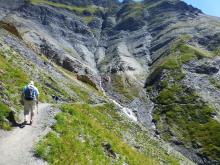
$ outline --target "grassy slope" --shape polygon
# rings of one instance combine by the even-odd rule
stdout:
[[[121,10],[120,14],[117,16],[123,19],[124,20],[130,17],[134,17],[135,18],[140,17],[144,8],[143,4],[141,3],[143,2],[135,2],[137,3],[128,4],[124,5]]]
[[[84,100],[91,101],[90,96],[97,96],[101,97],[99,93],[93,88],[88,85],[87,86],[79,83],[71,83],[70,78],[64,75],[65,72],[60,67],[53,65],[59,73],[65,77],[63,78],[55,77],[46,71],[42,68],[40,68],[33,63],[25,59],[16,52],[13,49],[2,43],[0,43],[4,46],[1,46],[0,51],[0,97],[1,100],[0,105],[0,128],[6,129],[10,129],[9,123],[7,122],[6,118],[11,110],[14,110],[18,112],[22,109],[22,107],[19,102],[22,89],[30,80],[34,80],[40,92],[40,102],[52,102],[52,95],[56,95],[61,99],[68,102],[77,101],[82,101]],[[40,56],[45,63],[48,63],[47,59],[43,56]]]
[[[11,109],[21,110],[22,108],[19,102],[20,93],[22,88],[31,78],[36,82],[41,94],[41,101],[50,102],[51,100],[51,95],[57,95],[61,98],[70,102],[78,101],[79,102],[87,102],[86,104],[78,103],[62,106],[62,111],[56,118],[58,123],[53,127],[57,134],[53,133],[48,134],[37,147],[37,153],[52,164],[63,164],[63,160],[66,160],[66,163],[71,162],[84,162],[81,164],[85,164],[89,163],[89,159],[97,164],[101,164],[101,162],[105,162],[105,164],[111,164],[112,161],[121,164],[121,162],[127,162],[130,164],[143,164],[147,161],[147,164],[158,164],[159,159],[165,162],[174,164],[178,161],[171,156],[168,156],[164,150],[160,148],[158,143],[149,138],[147,132],[143,131],[138,127],[126,120],[117,113],[115,108],[112,105],[106,104],[102,106],[92,106],[88,105],[94,97],[94,95],[101,97],[101,94],[88,85],[78,82],[71,73],[55,65],[52,65],[66,78],[60,80],[43,70],[43,68],[38,68],[35,64],[28,61],[21,56],[11,48],[1,43],[3,45],[0,50],[0,78],[1,87],[0,96],[2,101],[3,97],[8,103],[2,102],[0,104],[0,127],[4,129],[11,129],[5,119]],[[109,143],[115,153],[119,154],[117,159],[113,159],[105,155],[102,147],[102,143]],[[132,140],[130,139],[135,139],[143,148],[142,152],[138,151],[129,145],[128,145]],[[76,139],[81,133],[86,141],[82,143]],[[40,56],[40,59],[48,63],[44,56]],[[74,95],[70,95],[70,91],[76,94]],[[129,134],[129,138],[124,136]],[[60,138],[56,136],[60,134]],[[50,84],[49,86],[45,84]]]
[[[10,110],[9,111],[9,107],[14,107],[12,108],[18,109],[20,108],[19,103],[20,92],[27,81],[28,81],[27,76],[21,69],[17,68],[12,65],[12,59],[5,59],[7,58],[3,56],[3,52],[0,52],[0,73],[1,71],[0,78],[0,85],[1,89],[0,93],[1,93],[0,97],[1,101],[0,106],[0,128],[6,129],[10,129],[10,127],[6,121],[5,120],[5,116],[7,116]]]
[[[164,164],[178,164],[178,161],[165,153],[163,149],[160,148],[156,142],[150,139],[145,131],[141,131],[139,127],[127,121],[117,113],[113,105],[107,104],[97,106],[86,104],[73,103],[75,104],[63,105],[61,108],[63,112],[56,116],[57,122],[53,127],[53,132],[49,133],[36,147],[36,151],[37,155],[45,159],[51,164],[83,164],[81,165],[90,164],[120,164],[127,163],[132,165],[149,164],[158,164],[159,160],[164,162]],[[111,154],[104,152],[103,144],[111,144],[111,150],[117,155],[115,159]],[[141,149],[139,151],[128,144],[131,139],[139,144]],[[130,134],[132,130],[134,133]]]
[[[91,13],[92,14],[93,14],[97,11],[98,7],[92,6],[81,7],[77,6],[73,6],[67,5],[60,3],[53,2],[46,0],[31,0],[31,3],[36,5],[42,3],[42,4],[46,4],[51,6],[65,9],[76,12],[80,14],[83,14],[84,11],[87,11]]]
[[[46,160],[51,164],[61,164],[64,162],[67,164],[113,164],[122,164],[122,162],[129,162],[129,164],[157,164],[160,160],[166,164],[178,164],[179,160],[184,160],[186,159],[178,155],[168,155],[165,150],[161,148],[159,143],[150,138],[147,131],[143,131],[140,127],[128,121],[123,117],[120,116],[113,105],[109,104],[97,105],[89,105],[92,96],[86,91],[81,88],[72,85],[71,89],[77,92],[78,96],[82,99],[84,103],[75,103],[63,105],[61,106],[62,112],[56,116],[57,122],[53,127],[53,131],[46,136],[36,147],[36,154]],[[106,155],[102,146],[103,142],[111,145],[112,149],[119,156],[115,159]],[[132,141],[135,141],[140,150],[134,149]],[[73,78],[69,72],[65,71],[66,76]],[[85,152],[88,156],[84,156]]]
[[[185,147],[199,149],[203,155],[220,162],[219,156],[220,154],[220,143],[219,139],[220,135],[220,124],[216,120],[212,119],[211,114],[214,110],[208,105],[199,98],[192,90],[187,88],[181,84],[181,80],[184,78],[184,74],[181,68],[182,64],[189,61],[193,59],[198,59],[206,57],[211,57],[211,54],[195,48],[191,46],[186,45],[184,40],[180,40],[171,50],[170,54],[164,62],[155,70],[155,74],[158,74],[161,70],[166,69],[168,72],[167,76],[158,84],[160,89],[158,94],[154,101],[157,103],[154,113],[154,119],[156,122],[157,128],[161,134],[162,138],[168,141],[172,141],[172,137],[175,136],[179,142],[180,141]],[[152,90],[154,88],[150,87],[148,90]],[[175,80],[171,83],[170,80]]]
[[[111,76],[111,80],[112,82],[110,90],[118,94],[119,95],[120,95],[121,100],[124,102],[130,103],[134,98],[135,100],[135,97],[138,97],[139,91],[141,89],[139,89],[133,85],[133,84],[129,82],[129,79],[124,75],[116,74]]]
[[[81,7],[82,6],[76,6],[63,4],[61,3],[53,2],[46,0],[30,0],[31,3],[35,5],[41,4],[45,4],[50,6],[64,9],[72,11],[77,14],[81,16],[82,16],[84,23],[89,24],[87,23],[91,22],[96,14],[100,14],[104,9],[102,7],[92,6],[93,5]]]

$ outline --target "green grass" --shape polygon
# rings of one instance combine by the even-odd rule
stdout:
[[[76,99],[68,93],[62,86],[59,85],[63,83],[60,81],[50,76],[45,74],[46,73],[41,73],[41,78],[38,83],[37,81],[35,84],[39,89],[40,95],[41,93],[40,100],[42,102],[52,102],[52,97],[50,96],[57,96],[61,99],[68,101],[73,101]]]
[[[10,110],[9,110],[8,106],[4,105],[6,104],[0,103],[0,128],[4,129],[5,130],[10,130],[10,127],[8,123],[6,121],[5,123],[5,118],[8,114]]]
[[[174,71],[175,75],[174,78],[178,79],[182,79],[184,77],[184,73],[181,71],[182,67],[182,65],[192,60],[196,60],[204,58],[212,58],[216,55],[212,52],[206,51],[187,44],[186,43],[191,37],[187,35],[183,35],[175,41],[172,44],[169,49],[164,55],[164,57],[162,57],[160,61],[156,62],[152,68],[151,74],[150,75],[147,81],[147,85],[152,85],[154,78],[155,78],[161,74],[162,70],[166,69],[169,70],[176,70],[176,74]]]
[[[31,0],[31,3],[35,5],[41,4],[45,4],[53,7],[61,8],[72,11],[78,14],[83,14],[85,12],[92,14],[90,15],[96,14],[99,10],[100,12],[100,8],[99,7],[91,6],[87,6],[83,7],[77,6],[67,5],[60,3],[53,2],[46,0]]]
[[[53,66],[58,72],[64,76],[67,80],[64,85],[63,80],[58,80],[48,75],[42,75],[43,79],[41,81],[44,85],[42,87],[45,92],[45,93],[58,96],[68,102],[73,102],[75,101],[80,102],[84,102],[88,103],[91,102],[93,96],[93,98],[95,98],[99,97],[99,98],[103,97],[103,94],[92,86],[90,84],[82,82],[77,80],[77,75],[67,70],[66,70],[60,66],[53,64]],[[49,63],[48,59],[44,55],[39,56],[46,62]],[[49,83],[52,87],[48,87],[44,84]],[[68,51],[70,50],[65,50]]]
[[[214,110],[205,103],[200,100],[194,93],[183,87],[178,85],[175,85],[169,88],[166,88],[161,91],[156,99],[158,105],[155,111],[154,118],[157,123],[157,127],[161,132],[162,137],[166,140],[170,141],[173,135],[187,147],[195,147],[196,144],[201,144],[201,149],[202,153],[210,158],[215,160],[220,161],[219,157],[220,151],[220,143],[219,139],[220,135],[219,130],[220,132],[220,124],[216,120],[212,119],[211,114]],[[159,116],[165,116],[165,119],[163,119]]]
[[[7,116],[9,112],[9,107],[13,107],[18,110],[22,107],[19,104],[20,96],[22,89],[22,88],[28,81],[27,75],[20,69],[15,67],[12,64],[12,63],[11,59],[6,59],[3,55],[1,51],[0,53],[0,86],[1,88],[0,95],[1,93],[0,98],[2,101],[3,99],[7,101],[7,104],[6,104],[2,102],[0,104],[1,104],[0,108],[1,110],[0,115],[1,121],[0,128],[7,129],[8,129],[8,125],[4,120]]]
[[[125,102],[128,102],[132,100],[136,97],[138,97],[138,92],[139,90],[133,85],[131,85],[131,84],[127,78],[123,75],[112,75],[111,77],[112,85],[111,90],[116,93],[121,95],[121,96]]]
[[[8,51],[5,47],[2,51],[1,49],[0,58],[0,69],[4,73],[0,75],[3,85],[4,89],[3,93],[7,95],[7,100],[12,103],[11,104],[12,107],[16,107],[16,109],[21,109],[20,104],[19,106],[20,95],[22,90],[32,78],[33,80],[36,78],[31,76],[35,70],[35,65],[31,63],[26,61],[15,52],[12,49],[8,48]],[[48,97],[45,93],[45,90],[43,90],[42,84],[38,83],[37,79],[36,82],[36,86],[39,90],[41,94],[40,101],[44,101],[48,100],[49,95]],[[27,64],[30,68],[28,72],[22,67]],[[46,76],[44,75],[40,75],[45,78]]]
[[[79,100],[77,101],[89,102],[90,98],[90,96],[87,89],[86,91],[84,88],[80,88],[79,86],[74,85],[70,85],[70,89],[76,93],[76,94],[79,98]]]
[[[143,16],[142,15],[142,13],[144,9],[144,5],[140,2],[135,2],[137,3],[129,4],[128,4],[124,6],[123,7],[121,10],[122,11],[124,11],[120,13],[120,18],[124,20],[130,17],[137,17],[135,18]]]
[[[162,68],[165,69],[178,69],[180,66],[179,60],[175,57],[171,56],[172,57],[167,58],[162,65]]]
[[[83,22],[87,24],[91,22],[94,18],[94,16],[84,16],[83,18]]]
[[[25,59],[17,53],[10,48],[5,45],[0,49],[0,99],[6,102],[0,102],[2,106],[1,105],[2,110],[0,116],[0,128],[7,129],[9,126],[7,120],[5,120],[8,115],[8,112],[12,109],[18,112],[23,109],[20,103],[20,97],[22,90],[27,83],[31,80],[35,80],[35,85],[38,89],[40,93],[39,102],[45,102],[49,103],[53,101],[52,98],[53,95],[58,96],[62,100],[69,102],[78,101],[89,101],[89,96],[88,92],[93,90],[86,90],[86,85],[84,84],[85,87],[81,87],[76,85],[70,81],[69,77],[61,73],[64,77],[63,79],[59,79],[54,77],[48,73],[44,70],[42,70],[36,66],[36,65]],[[93,92],[93,96],[99,95],[101,98],[101,95],[97,92]],[[41,56],[43,61],[48,62],[44,57]],[[69,81],[62,82],[67,79]],[[58,71],[59,73],[59,69],[55,67]],[[7,106],[8,111],[5,110]]]
[[[10,109],[14,109],[18,112],[23,109],[20,103],[20,97],[22,90],[27,83],[31,80],[35,80],[35,85],[38,89],[40,93],[39,101],[49,103],[53,102],[52,97],[54,95],[67,102],[79,101],[80,102],[92,102],[90,97],[104,97],[98,91],[86,84],[82,83],[80,86],[71,82],[77,81],[75,77],[69,72],[65,72],[58,67],[54,63],[54,68],[64,77],[60,79],[51,75],[45,70],[39,68],[31,62],[25,59],[12,49],[5,45],[1,48],[0,53],[0,99],[6,101],[7,105],[1,102],[2,106],[2,110],[4,105]],[[0,116],[0,128],[6,129],[8,126],[7,120],[5,120],[10,110],[5,111],[5,107]],[[49,63],[48,59],[42,55],[38,57],[44,62]],[[70,81],[73,79],[75,81]]]
[[[219,47],[217,48],[212,52],[217,56],[220,56],[220,48]]]
[[[56,118],[57,122],[53,127],[53,132],[50,133],[36,145],[36,154],[49,162],[49,164],[95,164],[99,165],[106,164],[120,164],[127,163],[132,165],[147,164],[151,165],[154,164],[159,164],[158,160],[162,160],[166,164],[178,164],[178,160],[166,154],[164,150],[159,147],[158,143],[152,140],[148,137],[146,132],[142,130],[137,126],[127,121],[117,113],[115,107],[111,104],[106,104],[98,106],[77,103],[73,104],[63,105],[61,108],[62,112],[57,115]],[[107,143],[111,145],[111,149],[119,156],[115,159],[106,155],[102,146],[103,143]],[[143,146],[143,150],[139,151],[129,145],[129,138],[133,139]],[[125,139],[125,135],[128,135],[127,139]]]
[[[63,105],[61,109],[63,113],[56,116],[57,122],[53,129],[60,135],[58,136],[54,133],[49,133],[45,139],[37,146],[36,150],[38,155],[43,157],[45,159],[51,164],[101,164],[111,164],[112,161],[115,164],[121,164],[124,162],[131,164],[156,164],[156,161],[153,160],[129,146],[117,135],[117,132],[112,131],[107,126],[105,122],[109,121],[104,119],[108,116],[103,115],[101,111],[106,111],[106,109],[111,109],[114,107],[111,105],[107,105],[100,107],[92,107],[86,104],[74,104],[70,105]],[[118,154],[118,158],[114,160],[113,158],[107,156],[104,152],[102,145],[102,143],[108,143],[112,146],[112,150]],[[83,141],[78,139],[80,136],[83,137]]]
[[[218,89],[220,89],[220,85],[219,81],[214,78],[210,78],[209,80],[212,85]]]
[[[215,110],[201,99],[193,90],[182,85],[181,81],[185,76],[182,69],[182,65],[192,60],[198,60],[204,58],[211,58],[215,57],[215,54],[187,44],[186,41],[191,38],[185,36],[179,39],[171,46],[167,56],[164,59],[164,61],[155,67],[147,84],[147,91],[150,92],[157,90],[158,94],[153,99],[156,104],[153,115],[153,117],[156,123],[156,126],[160,133],[160,136],[166,141],[172,142],[174,136],[181,144],[184,148],[194,148],[199,149],[201,155],[206,156],[210,159],[220,162],[220,143],[219,139],[220,135],[220,124],[212,118],[212,114]],[[216,88],[220,88],[218,82],[214,78],[210,78],[210,83],[213,84]],[[166,69],[166,73],[162,81],[157,78]]]
[[[157,128],[161,134],[162,138],[167,141],[172,141],[172,137],[174,136],[187,148],[197,148],[199,143],[200,147],[201,154],[206,156],[212,160],[220,161],[219,157],[220,151],[220,143],[219,139],[220,135],[220,124],[210,116],[215,110],[208,105],[199,98],[192,90],[184,86],[174,77],[178,74],[171,72],[165,81],[170,79],[174,79],[176,81],[172,84],[164,83],[161,82],[160,86],[161,88],[158,95],[155,99],[156,105],[153,117],[156,122]]]
[[[179,39],[171,48],[168,56],[165,60],[161,65],[162,68],[165,69],[173,69],[180,68],[183,64],[188,62],[194,59],[209,58],[213,57],[213,54],[210,52],[194,47],[190,45],[185,44],[186,40],[184,39]]]

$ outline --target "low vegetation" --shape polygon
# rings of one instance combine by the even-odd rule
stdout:
[[[217,56],[220,56],[220,48],[219,47],[217,48],[212,52]]]
[[[61,8],[75,12],[77,14],[84,15],[82,14],[87,15],[94,15],[102,11],[101,7],[91,6],[78,6],[68,5],[60,3],[50,1],[46,0],[30,0],[30,4],[31,3],[35,5],[40,4],[44,4],[59,8]]]
[[[212,114],[215,110],[202,100],[199,96],[195,94],[193,90],[181,84],[181,80],[184,78],[184,74],[181,68],[184,63],[188,62],[193,59],[208,58],[213,57],[209,53],[199,50],[180,41],[180,43],[174,45],[170,53],[165,62],[160,65],[160,72],[156,73],[160,75],[162,70],[164,71],[164,75],[162,80],[154,79],[155,80],[151,87],[149,87],[148,92],[153,92],[151,91],[157,90],[158,93],[156,97],[154,97],[154,101],[156,105],[153,116],[154,120],[162,138],[167,141],[172,142],[176,144],[184,146],[186,148],[192,148],[199,151],[201,155],[211,160],[215,160],[219,162],[220,148],[220,143],[219,139],[220,135],[220,124],[216,120],[212,118]],[[217,82],[211,79],[210,81],[217,86]]]
[[[197,48],[190,45],[186,44],[186,41],[190,39],[186,36],[182,38],[181,38],[174,43],[170,50],[168,54],[169,54],[168,58],[161,64],[161,67],[164,69],[175,69],[179,68],[185,63],[190,61],[194,59],[209,58],[210,58],[214,55],[213,54],[207,51],[200,49]]]
[[[180,86],[178,81],[175,84],[168,86],[162,88],[155,100],[157,104],[154,114],[154,119],[156,123],[157,127],[160,132],[162,137],[167,141],[173,142],[173,137],[176,137],[177,141],[179,141],[179,144],[192,148],[201,150],[203,154],[214,160],[219,161],[220,148],[219,133],[220,129],[220,125],[217,121],[212,118],[213,109],[199,98],[192,90],[181,85]]]
[[[135,17],[133,18],[141,17],[144,9],[144,5],[143,7],[142,2],[135,2],[137,3],[133,3],[122,6],[124,7],[119,11],[118,15],[119,17],[125,20],[126,19],[130,17]]]
[[[211,58],[215,56],[215,54],[214,53],[203,50],[187,44],[187,41],[189,41],[191,37],[187,35],[185,35],[173,42],[172,46],[170,46],[169,50],[166,52],[159,62],[155,63],[153,67],[152,68],[151,74],[148,79],[146,83],[147,86],[153,84],[155,79],[159,76],[164,69],[167,70],[175,70],[175,75],[173,75],[174,77],[178,79],[182,79],[184,76],[184,74],[181,69],[182,69],[182,65],[192,60],[200,59],[205,58]]]
[[[64,78],[58,78],[52,74],[47,73],[47,70],[40,69],[33,63],[29,61],[21,56],[11,48],[6,45],[3,45],[0,50],[0,97],[1,101],[0,104],[0,128],[6,129],[10,129],[10,125],[7,119],[9,112],[13,110],[18,114],[22,109],[20,102],[20,95],[23,88],[30,80],[34,80],[36,86],[39,90],[40,94],[40,102],[45,102],[49,103],[53,101],[51,96],[59,96],[60,101],[71,102],[75,101],[86,102],[91,102],[91,98],[100,95],[97,91],[88,85],[84,84],[85,87],[83,87],[68,81],[64,82],[62,81],[65,79],[69,80],[70,78],[64,75],[64,71],[62,71],[57,65],[56,69],[61,72],[60,73]],[[47,59],[40,55],[41,59],[46,63],[48,63]],[[70,73],[65,75],[71,75]]]
[[[6,104],[0,103],[0,129],[10,130],[10,124],[9,126],[8,122],[5,121],[5,116],[7,116],[10,110],[9,110],[8,106],[4,105]]]
[[[111,91],[112,91],[120,95],[120,97],[122,100],[122,101],[126,102],[130,102],[132,100],[136,97],[138,97],[139,91],[140,90],[136,88],[138,87],[136,87],[131,83],[130,83],[128,78],[126,78],[126,76],[118,74],[116,74],[111,76],[111,83],[112,81]]]
[[[214,78],[210,78],[209,80],[212,85],[218,89],[220,89],[220,85],[219,81]]]
[[[145,164],[159,164],[159,160],[169,164],[178,164],[177,160],[166,154],[164,150],[159,147],[157,143],[149,138],[145,132],[119,115],[116,111],[115,107],[111,104],[106,104],[97,106],[86,104],[75,103],[63,105],[61,107],[62,112],[56,116],[57,123],[53,127],[53,132],[49,133],[36,147],[36,151],[37,155],[45,159],[51,164],[101,164],[121,164],[126,163],[134,165]],[[139,150],[128,144],[131,139],[139,143],[141,150]]]
[[[1,101],[0,106],[0,128],[6,129],[10,129],[9,125],[5,118],[8,114],[10,111],[9,112],[9,107],[12,107],[18,110],[22,107],[19,106],[20,94],[22,88],[28,80],[27,76],[21,69],[17,68],[12,65],[12,59],[7,59],[3,54],[3,52],[0,52],[0,97]]]

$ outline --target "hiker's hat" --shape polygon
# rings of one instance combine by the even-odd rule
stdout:
[[[34,81],[30,81],[29,85],[33,85],[32,86],[34,85]]]

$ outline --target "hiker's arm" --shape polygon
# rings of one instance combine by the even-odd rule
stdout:
[[[37,88],[35,86],[35,90],[36,94],[35,92],[36,96],[36,102],[38,105],[39,99],[39,92]]]

